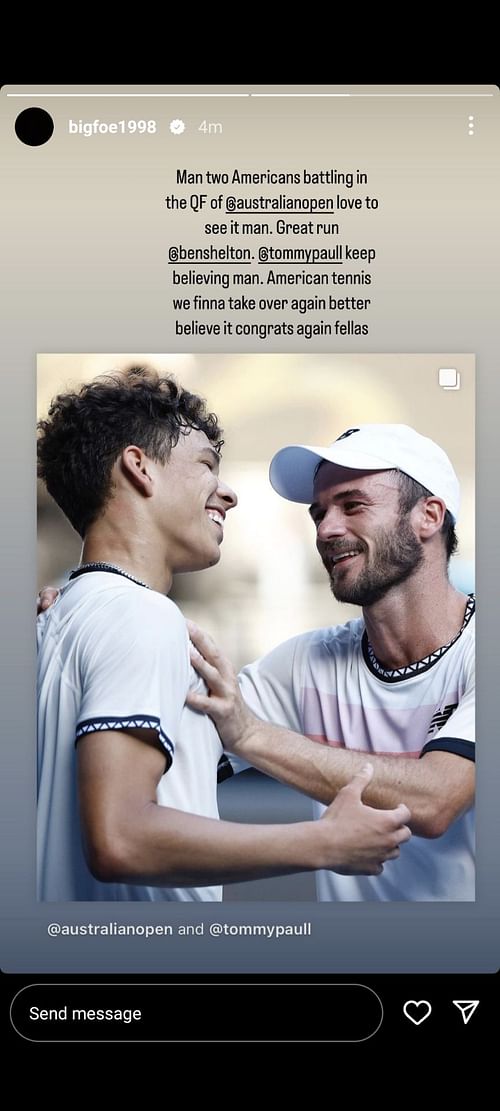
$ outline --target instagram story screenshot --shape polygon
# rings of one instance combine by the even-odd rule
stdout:
[[[2,357],[2,629],[0,684],[3,904],[0,941],[3,1016],[9,1044],[20,1046],[148,1043],[329,1044],[356,1052],[396,1043],[417,1054],[448,1035],[465,1050],[486,1038],[498,994],[500,895],[498,862],[500,757],[496,706],[498,511],[500,89],[495,85],[59,85],[26,83],[1,86],[4,243]]]

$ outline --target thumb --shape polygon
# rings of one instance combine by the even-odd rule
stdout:
[[[361,802],[362,796],[364,791],[371,781],[373,777],[374,771],[373,765],[366,763],[359,772],[357,772],[346,786]]]

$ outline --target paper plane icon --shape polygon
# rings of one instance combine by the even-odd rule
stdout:
[[[479,1005],[480,1000],[452,1000],[453,1004],[460,1010],[465,1025],[467,1024]]]

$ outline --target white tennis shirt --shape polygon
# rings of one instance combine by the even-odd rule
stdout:
[[[423,660],[397,671],[385,671],[371,654],[362,618],[341,626],[317,630],[290,640],[242,671],[240,681],[244,699],[259,718],[303,734],[321,744],[385,756],[418,758],[435,748],[464,758],[475,759],[474,631],[474,598],[469,599],[462,628],[455,640]],[[436,840],[415,836],[401,848],[400,859],[386,863],[381,877],[342,876],[326,871],[317,873],[318,900],[470,901],[475,899],[473,811],[469,811]],[[320,817],[325,808],[314,802],[315,816]]]
[[[201,682],[190,664],[187,628],[181,612],[169,598],[114,573],[100,571],[81,575],[65,586],[54,605],[38,618],[38,808],[37,863],[38,897],[40,901],[133,900],[159,901],[221,900],[222,887],[166,888],[101,883],[92,877],[83,855],[78,808],[75,741],[84,745],[86,733],[144,727],[155,730],[165,753],[167,768],[156,791],[158,804],[217,819],[217,766],[223,750],[211,719],[184,706],[188,689],[199,689]]]

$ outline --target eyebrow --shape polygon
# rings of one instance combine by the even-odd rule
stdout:
[[[204,455],[210,455],[214,464],[219,467],[221,460],[221,456],[216,450],[211,447],[206,447],[200,450],[199,456],[200,460]]]
[[[356,488],[345,490],[333,496],[332,501],[339,502],[351,498],[355,498],[370,503],[372,500],[366,491]],[[309,513],[312,517],[316,511],[323,508],[319,502],[313,502],[309,508]]]

